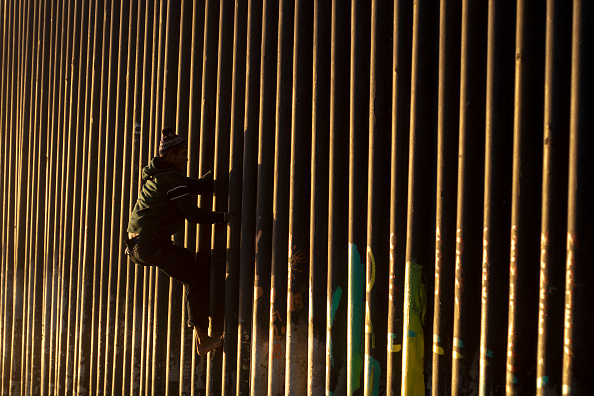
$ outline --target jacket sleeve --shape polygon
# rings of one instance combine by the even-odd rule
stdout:
[[[192,197],[192,190],[187,184],[186,177],[180,175],[180,177],[175,177],[171,179],[171,183],[167,191],[167,197],[178,209],[185,219],[192,223],[212,224],[222,222],[224,221],[224,212],[215,212],[199,208]]]
[[[213,193],[213,174],[211,170],[198,179],[194,179],[186,176],[186,182],[189,189],[189,195],[205,195]]]

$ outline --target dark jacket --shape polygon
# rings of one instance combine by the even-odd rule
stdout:
[[[131,233],[144,234],[154,236],[171,236],[184,227],[184,218],[193,223],[203,223],[210,224],[222,222],[224,218],[224,212],[214,212],[198,208],[196,204],[196,199],[193,195],[211,194],[213,189],[212,172],[208,173],[198,180],[186,177],[184,173],[173,164],[160,157],[156,157],[142,170],[142,189],[130,218],[127,231]]]

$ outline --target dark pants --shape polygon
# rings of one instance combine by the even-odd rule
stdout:
[[[188,315],[188,327],[196,326],[206,332],[208,328],[208,317],[209,297],[208,293],[209,281],[205,273],[195,261],[192,253],[184,248],[176,245],[167,237],[154,237],[140,234],[134,238],[126,240],[127,252],[130,256],[131,260],[137,264],[145,266],[156,266],[166,274],[184,284]]]

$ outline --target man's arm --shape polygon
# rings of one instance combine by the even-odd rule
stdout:
[[[214,186],[213,178],[213,174],[212,170],[210,170],[199,179],[195,179],[188,177],[186,179],[188,190],[190,195],[207,195],[213,193],[213,184]]]

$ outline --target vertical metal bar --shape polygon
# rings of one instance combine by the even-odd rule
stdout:
[[[132,393],[142,393],[145,387],[145,346],[146,330],[144,325],[147,306],[143,293],[148,281],[150,270],[138,265],[134,265],[133,297],[132,339],[130,389]],[[131,187],[130,204],[134,204],[141,189],[141,176],[142,168],[148,161],[150,141],[150,121],[151,117],[150,104],[150,95],[143,94],[139,106],[135,111],[135,119],[138,124],[139,143],[138,148],[139,153],[136,170],[137,190],[133,190],[134,186]],[[152,1],[139,2],[139,17],[143,15],[142,7],[144,3],[144,24],[141,24],[144,29],[142,68],[142,82],[137,88],[136,95],[140,95],[148,90],[152,80],[152,52],[149,53],[150,35],[153,25]]]
[[[476,263],[480,262],[481,254],[482,204],[474,198],[481,195],[484,188],[482,180],[484,172],[479,164],[483,164],[484,144],[484,90],[486,49],[484,45],[486,34],[486,9],[477,3],[463,1],[462,7],[461,54],[460,60],[459,135],[457,197],[455,290],[454,321],[452,355],[452,394],[465,394],[469,388],[478,388],[477,378],[470,373],[478,367],[473,366],[480,341],[480,279],[481,275],[480,268]]]
[[[243,167],[240,266],[239,271],[241,281],[239,287],[238,332],[236,377],[237,379],[236,394],[249,394],[250,359],[253,292],[254,267],[253,260],[255,254],[255,243],[254,232],[256,228],[256,202],[258,162],[258,143],[260,96],[260,75],[265,72],[261,68],[261,61],[263,50],[260,45],[262,37],[263,6],[261,1],[248,0],[248,18],[246,60],[244,129]]]
[[[250,232],[255,232],[255,245],[253,287],[253,308],[251,340],[250,381],[250,394],[254,395],[266,393],[267,385],[268,360],[266,355],[269,343],[269,327],[271,266],[273,219],[273,208],[275,140],[275,114],[277,94],[277,59],[276,55],[278,31],[278,3],[274,1],[263,1],[262,20],[260,82],[260,92],[257,183],[256,196],[256,215],[255,228]]]
[[[212,210],[220,212],[229,210],[229,180],[230,118],[232,82],[233,50],[233,32],[234,0],[225,0],[220,2],[218,32],[217,94],[216,99],[214,163],[214,178],[216,182],[214,188]],[[225,287],[225,269],[228,225],[212,225],[211,260],[211,291],[210,295],[211,333],[216,336],[224,332]],[[221,395],[222,387],[222,353],[210,353],[208,358],[207,373],[207,394]]]
[[[313,19],[313,0],[297,0],[295,3],[294,28],[292,107],[290,196],[289,209],[289,264],[287,280],[287,324],[285,394],[300,395],[307,393],[307,355],[309,288],[309,230],[310,184],[310,170],[308,166],[311,160],[311,78]]]
[[[349,168],[348,257],[347,346],[347,395],[352,395],[362,388],[364,360],[365,268],[362,258],[366,241],[366,190],[360,187],[367,185],[367,155],[369,119],[368,117],[369,63],[370,27],[369,23],[371,10],[369,2],[358,0],[351,0],[350,61],[350,96],[349,127]]]
[[[243,147],[244,143],[243,128],[245,93],[246,53],[247,1],[241,0],[236,0],[234,10],[233,54],[230,113],[229,186],[229,201],[227,211],[233,213],[233,220],[229,225],[227,234],[226,255],[224,324],[225,343],[223,347],[222,366],[221,395],[235,395],[235,374],[237,358],[237,321],[240,279],[239,275],[242,206],[241,208],[243,163]]]
[[[160,108],[156,103],[159,97],[158,92],[159,87],[160,63],[159,65],[160,43],[159,31],[160,23],[160,1],[155,1],[152,9],[147,8],[147,12],[152,15],[152,50],[150,53],[151,60],[150,83],[149,112],[145,138],[148,142],[143,145],[143,149],[147,143],[148,150],[143,153],[143,158],[147,160],[140,162],[144,167],[158,151],[160,132],[158,120],[158,115]],[[142,355],[140,369],[142,371],[140,393],[143,394],[152,394],[152,387],[153,359],[151,358],[153,351],[154,324],[155,292],[155,277],[159,276],[159,272],[158,268],[152,267],[144,270],[143,296],[139,303],[144,300],[146,305],[142,307],[143,316]],[[139,185],[139,189],[143,188]]]
[[[311,166],[310,233],[310,251],[309,292],[310,296],[308,314],[308,394],[325,394],[326,352],[326,327],[328,263],[328,219],[329,143],[331,53],[326,48],[331,48],[332,24],[327,23],[331,18],[332,7],[330,2],[314,1],[313,41],[312,108]]]
[[[23,106],[23,129],[29,136],[28,157],[29,161],[28,170],[27,212],[25,258],[24,298],[23,303],[22,362],[20,377],[21,383],[21,394],[31,393],[31,371],[32,355],[30,351],[33,340],[31,339],[33,323],[33,302],[34,296],[33,292],[34,266],[34,242],[36,229],[35,216],[38,202],[35,198],[37,194],[38,182],[38,175],[36,171],[38,160],[39,137],[35,132],[35,116],[36,84],[37,78],[33,78],[36,74],[36,67],[38,42],[37,37],[37,5],[29,3],[27,14],[27,51],[29,55],[26,61],[26,74],[32,78],[25,78],[23,83],[27,89]]]
[[[576,0],[573,5],[570,130],[567,247],[564,348],[563,363],[563,394],[576,395],[589,392],[591,388],[591,363],[588,359],[594,350],[594,344],[590,337],[594,324],[590,315],[589,304],[593,299],[594,295],[592,288],[588,286],[594,274],[591,266],[592,248],[590,243],[594,238],[592,223],[594,219],[594,211],[591,205],[594,188],[594,161],[591,155],[594,141],[591,131],[594,126],[592,110],[594,103],[591,93],[594,86],[594,80],[590,71],[594,65],[594,57],[591,50],[594,40],[594,31],[592,20],[594,9],[591,2]]]
[[[540,234],[529,231],[539,228],[540,212],[540,187],[530,180],[541,180],[542,151],[533,149],[534,142],[540,142],[542,138],[543,92],[542,88],[544,65],[544,50],[545,4],[526,0],[517,2],[516,41],[516,57],[515,96],[511,225],[511,236],[509,308],[507,351],[506,390],[508,394],[535,393],[536,387],[536,372],[531,369],[531,362],[536,361],[536,343],[532,342],[537,331],[538,309],[538,279],[530,275],[539,271]]]
[[[34,290],[33,315],[35,319],[31,336],[34,341],[31,348],[32,363],[31,368],[31,388],[43,392],[42,383],[43,341],[42,343],[43,329],[42,325],[44,316],[43,304],[44,288],[43,270],[44,256],[44,226],[46,207],[45,195],[46,185],[46,161],[39,159],[37,168],[38,180],[37,199],[38,203],[36,217],[35,254],[34,258],[35,268]],[[48,80],[48,63],[46,54],[49,50],[49,41],[47,37],[51,26],[47,17],[48,6],[45,2],[39,5],[38,34],[38,41],[40,45],[38,49],[37,79],[38,77],[36,105],[36,114],[35,118],[37,123],[36,133],[38,134],[39,144],[38,157],[42,159],[47,150],[47,140],[44,133],[47,129],[48,114],[47,110],[48,96],[45,89],[45,85]]]
[[[84,217],[87,203],[86,186],[88,182],[86,170],[88,166],[90,134],[89,129],[92,107],[92,96],[94,85],[93,61],[95,48],[95,24],[96,6],[88,2],[88,12],[85,25],[88,29],[85,35],[81,36],[81,40],[86,37],[85,50],[80,56],[86,52],[86,61],[84,69],[85,83],[84,96],[84,112],[79,112],[77,123],[78,130],[82,132],[78,140],[77,165],[76,170],[80,188],[78,188],[75,195],[80,203],[76,208],[73,223],[73,246],[71,266],[76,266],[76,282],[73,287],[76,291],[76,304],[70,307],[71,314],[74,318],[73,335],[69,350],[72,355],[67,375],[72,374],[71,378],[66,379],[70,388],[78,390],[79,363],[80,344],[80,326],[83,314],[81,308],[83,292],[83,285],[85,273],[80,264],[84,258],[85,240]]]
[[[80,301],[80,318],[78,326],[79,331],[78,344],[78,356],[76,366],[78,370],[75,382],[79,392],[85,394],[96,388],[95,378],[92,374],[94,370],[96,349],[93,344],[95,337],[97,322],[95,318],[94,301],[96,297],[96,292],[93,286],[98,283],[97,268],[95,257],[95,233],[97,206],[98,169],[98,154],[100,134],[100,124],[102,105],[104,77],[103,57],[105,46],[104,38],[106,25],[101,23],[100,15],[104,15],[101,11],[103,7],[103,1],[98,1],[95,5],[93,42],[93,66],[90,99],[89,119],[85,130],[88,137],[88,148],[86,164],[86,183],[84,215],[85,228],[87,232],[83,241]],[[100,53],[98,46],[101,41],[102,50]]]
[[[104,210],[106,188],[105,184],[107,160],[106,155],[108,145],[113,133],[109,137],[102,132],[107,129],[110,122],[109,116],[111,105],[113,100],[111,83],[112,77],[113,34],[114,18],[113,12],[114,8],[109,0],[104,2],[103,17],[102,50],[101,58],[102,66],[100,85],[99,108],[97,122],[98,126],[97,135],[97,146],[91,154],[91,163],[95,171],[92,175],[93,190],[98,200],[90,205],[98,212],[94,217],[90,235],[94,240],[87,254],[93,255],[94,263],[91,304],[88,309],[92,311],[91,328],[90,373],[89,377],[90,383],[89,391],[98,393],[101,388],[101,380],[104,376],[102,361],[104,361],[106,329],[105,317],[106,313],[106,304],[104,300],[106,292],[104,279],[108,277],[108,267],[104,259],[105,253],[104,247],[103,226],[105,219],[111,217]]]
[[[108,278],[104,280],[107,291],[107,316],[105,350],[103,390],[104,394],[112,392],[115,384],[112,380],[116,373],[121,376],[121,369],[115,364],[116,349],[118,332],[119,294],[118,284],[122,272],[127,269],[122,244],[122,237],[125,233],[125,227],[122,213],[129,214],[122,210],[126,205],[122,191],[127,181],[122,174],[130,170],[124,164],[130,151],[124,123],[128,115],[126,104],[127,94],[127,86],[123,76],[127,71],[126,67],[128,54],[128,35],[131,27],[126,28],[125,24],[129,22],[128,5],[124,4],[120,10],[112,8],[112,45],[115,45],[115,35],[118,34],[118,47],[117,57],[112,58],[112,66],[117,69],[116,77],[111,79],[110,87],[112,98],[106,133],[114,135],[113,139],[107,148],[106,163],[106,190],[112,190],[111,194],[106,194],[105,198],[113,201],[115,205],[105,205],[111,210],[110,223],[111,233],[104,232],[104,256],[109,264]],[[119,11],[119,21],[116,20]],[[108,254],[105,249],[110,249]]]
[[[394,1],[392,69],[397,70],[392,77],[392,111],[391,170],[390,219],[389,260],[390,260],[388,302],[387,355],[386,369],[387,373],[386,393],[390,395],[400,393],[400,387],[402,378],[403,300],[405,270],[405,253],[407,205],[408,149],[410,114],[410,94],[412,35],[412,8],[410,2],[404,1]]]
[[[390,97],[392,92],[391,82],[390,41],[385,39],[393,32],[392,19],[382,17],[391,13],[392,7],[388,2],[372,1],[371,21],[369,103],[368,179],[367,190],[368,198],[366,231],[367,235],[366,253],[365,334],[364,395],[379,395],[380,389],[386,388],[387,338],[388,301],[389,255],[389,216],[385,216],[390,210],[390,190],[385,188],[390,182],[391,170],[384,165],[391,159],[391,107],[389,101],[384,99]]]
[[[177,133],[187,138],[187,130],[180,130],[178,121],[181,113],[187,114],[187,95],[181,98],[182,85],[187,84],[180,84],[182,61],[182,53],[180,49],[182,44],[184,24],[183,15],[183,2],[168,2],[167,6],[166,39],[164,77],[163,108],[164,116],[163,125],[174,125]],[[176,281],[171,280],[169,287],[169,307],[167,319],[167,355],[165,361],[165,390],[167,394],[179,393],[179,367],[180,361],[179,356],[181,337],[184,327],[182,321],[181,314],[183,303],[183,285]],[[183,246],[184,234],[181,230],[174,237],[174,242]],[[188,65],[185,70],[190,71]],[[181,332],[177,327],[181,326]]]
[[[349,99],[350,45],[349,28],[350,17],[349,2],[333,1],[331,13],[331,39],[329,125],[328,150],[329,157],[328,194],[328,246],[327,301],[326,324],[326,351],[325,394],[346,394],[347,377],[346,373],[347,357],[346,350],[348,282],[348,273],[343,269],[348,260],[347,246],[349,222],[348,213],[348,172],[344,171],[348,166],[349,119],[343,115],[349,112]]]
[[[127,279],[132,271],[133,267],[123,251],[123,242],[127,237],[128,216],[130,212],[130,196],[131,188],[137,188],[132,179],[137,173],[132,164],[137,138],[134,120],[135,92],[132,92],[137,83],[138,79],[132,57],[137,54],[139,39],[137,35],[137,1],[131,1],[129,8],[123,6],[120,22],[120,57],[118,73],[118,96],[116,108],[118,120],[116,130],[122,139],[114,145],[120,148],[123,144],[123,157],[118,174],[114,181],[115,202],[119,201],[120,207],[115,209],[119,216],[111,222],[116,226],[119,222],[119,234],[113,235],[111,243],[112,258],[110,262],[118,264],[117,279],[112,279],[110,302],[115,294],[115,306],[110,312],[114,312],[110,319],[114,321],[114,336],[113,357],[111,362],[106,359],[106,366],[112,363],[113,371],[112,378],[106,380],[111,382],[112,386],[110,390],[112,394],[124,394],[126,369],[127,329],[130,303],[128,299],[130,289],[125,288]],[[125,26],[126,22],[128,27],[126,32]],[[108,393],[107,386],[105,393]],[[116,161],[115,166],[119,165]]]
[[[145,58],[144,46],[145,26],[147,22],[144,17],[145,13],[144,2],[140,1],[131,1],[130,6],[130,29],[136,29],[135,33],[131,32],[128,49],[128,74],[133,73],[133,86],[130,79],[127,80],[127,112],[125,121],[124,132],[131,131],[132,135],[129,150],[131,154],[128,165],[130,169],[129,179],[124,174],[124,179],[129,181],[128,195],[124,189],[122,205],[123,220],[126,228],[122,230],[122,239],[126,238],[128,221],[127,217],[130,213],[136,200],[139,182],[141,126],[141,116],[140,111],[142,103],[141,97],[144,78],[142,62]],[[122,363],[123,370],[120,380],[118,367],[119,351],[116,344],[116,351],[114,369],[114,386],[113,393],[118,393],[121,385],[122,394],[129,394],[133,392],[132,386],[133,374],[136,370],[135,358],[137,334],[142,334],[135,321],[136,306],[135,299],[139,279],[135,276],[137,271],[136,266],[131,260],[126,259],[126,273],[125,281],[122,273],[120,280],[124,285],[120,285],[119,292],[123,292],[122,287],[125,287],[125,304],[123,324],[119,320],[118,325],[123,327],[123,335],[117,340],[122,340]],[[132,55],[134,64],[132,72]],[[133,41],[135,48],[131,49]]]
[[[274,188],[274,194],[273,198],[272,251],[270,277],[270,308],[269,312],[267,394],[272,395],[285,395],[286,312],[287,308],[286,292],[287,288],[287,272],[289,213],[290,146],[291,114],[291,97],[288,93],[291,88],[292,80],[294,16],[295,6],[294,1],[288,0],[279,1],[278,20],[277,47],[275,129]]]
[[[512,151],[513,119],[513,61],[515,32],[509,28],[514,22],[514,4],[490,1],[488,13],[488,26],[486,74],[485,154],[485,164],[483,210],[483,239],[481,313],[481,331],[479,373],[479,391],[482,396],[504,392],[506,349],[506,340],[501,335],[507,331],[508,287],[508,274],[507,262],[509,258],[510,215]]]
[[[49,341],[49,358],[47,367],[49,386],[49,393],[53,392],[56,385],[55,371],[56,363],[56,349],[57,307],[59,303],[58,290],[59,263],[56,259],[56,240],[58,236],[56,232],[56,198],[55,194],[57,181],[56,148],[56,114],[58,113],[56,105],[56,92],[58,92],[57,72],[58,68],[59,31],[61,24],[59,1],[52,5],[52,18],[56,21],[52,38],[53,50],[50,58],[51,72],[51,80],[48,91],[51,96],[51,103],[50,112],[51,120],[48,129],[48,150],[47,154],[49,166],[48,178],[50,183],[47,187],[46,195],[48,202],[48,208],[46,216],[46,258],[47,271],[46,275],[51,286],[49,295],[47,300],[49,312],[46,311],[48,321],[43,327],[48,327],[49,331],[45,338]]]
[[[432,387],[438,395],[450,393],[452,380],[452,338],[454,307],[452,296],[454,292],[455,254],[456,220],[457,156],[459,123],[460,59],[461,1],[442,1],[440,5],[439,68],[437,171],[436,198],[435,265],[435,273],[432,366]]]
[[[190,73],[189,96],[188,133],[189,161],[188,168],[190,177],[199,177],[199,154],[201,109],[202,103],[199,99],[201,94],[202,72],[202,47],[204,43],[204,4],[200,2],[194,2],[191,14],[191,39],[188,47],[182,49],[190,54]],[[182,304],[182,329],[183,335],[181,343],[181,367],[180,372],[181,382],[180,393],[190,393],[194,382],[193,371],[193,363],[196,358],[193,329],[186,329],[187,315],[186,305]],[[186,223],[185,241],[187,249],[195,254],[197,240],[196,236],[197,228],[195,224]]]
[[[404,299],[402,393],[409,395],[424,394],[427,368],[430,359],[425,359],[425,350],[430,349],[432,344],[432,337],[425,337],[424,329],[433,327],[423,322],[423,312],[427,312],[427,317],[431,317],[428,307],[432,302],[425,295],[432,290],[432,280],[434,253],[426,246],[433,246],[435,239],[435,207],[432,185],[435,175],[434,157],[436,142],[436,115],[434,111],[427,111],[437,107],[437,27],[437,20],[439,9],[435,2],[414,3],[413,14],[413,30],[409,158],[406,262]]]
[[[169,304],[168,297],[171,283],[175,281],[155,267],[154,272],[154,286],[149,289],[154,294],[153,311],[153,322],[149,329],[152,333],[152,343],[148,345],[151,351],[152,369],[149,375],[151,384],[151,395],[165,394],[166,384],[167,342],[168,331],[167,320]],[[173,120],[172,113],[175,114],[175,110],[169,111],[164,104],[167,91],[165,72],[167,65],[167,13],[169,6],[169,1],[159,1],[158,41],[154,46],[158,55],[157,61],[156,88],[154,92],[155,119],[152,130],[154,134],[155,148],[153,155],[157,155],[162,128]]]
[[[561,393],[562,375],[562,327],[557,324],[563,321],[563,295],[555,291],[563,290],[564,266],[566,249],[567,223],[566,213],[557,209],[567,207],[567,197],[566,191],[568,170],[568,145],[569,141],[566,127],[569,123],[570,83],[570,48],[569,43],[571,35],[571,4],[552,0],[547,2],[545,72],[543,162],[541,235],[539,313],[537,360],[537,394],[543,396],[549,393]]]
[[[24,74],[30,75],[28,68],[28,48],[26,35],[28,35],[26,12],[29,8],[27,3],[21,3],[19,52],[20,58],[18,69],[19,76],[15,120],[16,126],[13,132],[19,134],[17,167],[18,177],[16,184],[16,200],[15,245],[14,276],[13,305],[12,345],[11,358],[11,378],[10,393],[21,393],[21,371],[24,363],[23,354],[23,332],[26,285],[26,242],[27,207],[29,175],[29,134],[25,124],[27,117],[24,113],[25,105],[27,101],[27,91],[23,82]]]

